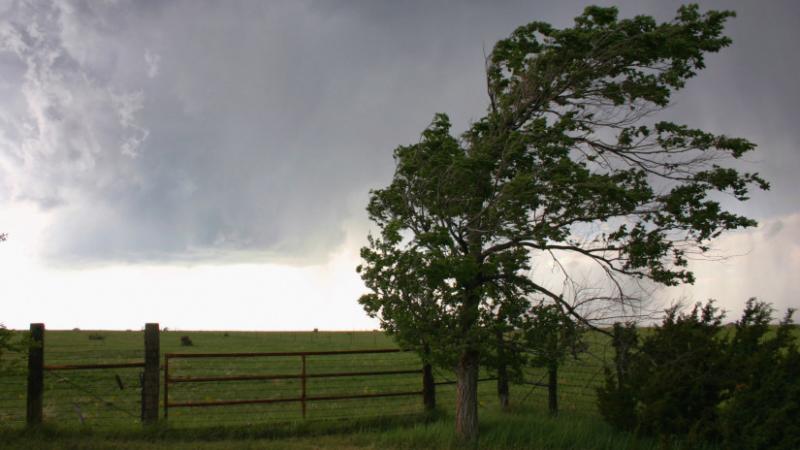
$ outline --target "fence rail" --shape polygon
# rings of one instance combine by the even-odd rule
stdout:
[[[394,392],[381,392],[364,394],[352,393],[336,395],[308,395],[308,379],[369,377],[380,377],[404,375],[421,375],[425,372],[424,368],[411,370],[383,370],[336,372],[307,373],[308,359],[313,356],[322,358],[346,355],[394,354],[408,352],[400,349],[377,349],[367,350],[315,351],[293,352],[241,352],[219,353],[164,353],[164,419],[169,418],[169,408],[184,407],[190,408],[241,405],[285,403],[300,403],[302,417],[306,418],[308,402],[408,396],[421,396],[427,398],[434,388],[433,378],[422,377],[422,390]],[[298,396],[278,398],[259,398],[201,401],[171,401],[169,394],[169,385],[179,383],[205,383],[212,382],[221,383],[239,381],[274,381],[276,380],[300,380],[300,391]],[[172,376],[170,369],[170,361],[180,359],[206,359],[209,358],[300,358],[300,372],[287,374],[234,375],[217,376]]]
[[[214,353],[164,353],[166,358],[174,359],[183,358],[181,359],[194,358],[235,358],[258,357],[280,357],[303,356],[321,356],[344,355],[369,354],[400,353],[407,352],[407,350],[397,349],[370,349],[366,350],[351,350],[329,351],[313,351],[291,352],[244,352]]]
[[[79,370],[107,369],[120,368],[145,368],[145,363],[143,362],[116,363],[108,364],[82,364],[60,365],[43,365],[43,371]]]

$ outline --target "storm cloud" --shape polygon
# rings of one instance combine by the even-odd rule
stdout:
[[[174,2],[8,2],[0,12],[0,204],[33,202],[52,216],[45,246],[47,260],[54,264],[139,262],[230,261],[266,259],[309,263],[323,259],[344,240],[347,226],[367,226],[364,211],[369,189],[386,185],[394,168],[391,153],[395,146],[415,142],[436,111],[449,113],[460,130],[483,114],[486,104],[483,58],[494,42],[528,21],[541,20],[567,27],[585,4],[578,2],[501,2],[497,5],[462,2]],[[708,59],[708,68],[679,95],[668,114],[679,120],[754,140],[761,150],[746,164],[772,181],[774,190],[737,209],[763,219],[800,212],[794,193],[800,166],[795,112],[800,101],[796,78],[800,65],[794,47],[799,40],[800,7],[788,2],[702,2],[702,8],[731,8],[740,14],[728,27],[735,45]],[[672,17],[678,2],[622,2],[620,15],[653,14],[663,20]]]

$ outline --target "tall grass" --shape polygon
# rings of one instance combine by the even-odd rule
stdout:
[[[0,442],[4,442],[3,448],[29,448],[44,449],[67,448],[96,449],[106,448],[125,449],[226,449],[230,448],[297,449],[396,449],[400,450],[435,449],[449,450],[466,448],[455,438],[453,417],[445,411],[431,417],[409,417],[402,419],[356,421],[345,423],[310,422],[279,427],[228,427],[197,429],[174,429],[163,427],[134,431],[106,431],[48,428],[29,431],[0,432]],[[613,430],[595,415],[572,412],[553,417],[545,411],[545,405],[519,405],[504,413],[493,405],[481,408],[481,428],[477,449],[606,449],[610,450],[659,449],[679,448],[679,443],[669,445]]]

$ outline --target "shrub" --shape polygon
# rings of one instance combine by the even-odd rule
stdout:
[[[621,381],[619,374],[611,377],[606,387],[598,392],[599,406],[604,417],[609,418],[611,423],[621,428],[633,428],[640,432],[666,437],[690,436],[692,440],[714,440],[717,436],[716,407],[721,400],[721,395],[728,382],[725,377],[723,343],[719,335],[723,316],[710,300],[705,306],[697,303],[689,314],[679,313],[677,307],[669,309],[663,323],[655,328],[652,334],[645,337],[637,351],[625,357],[629,362],[617,364],[625,371]]]
[[[597,390],[599,410],[604,419],[613,426],[623,430],[633,430],[636,426],[636,422],[634,390],[630,383],[629,373],[631,364],[631,357],[633,350],[637,348],[639,343],[639,337],[635,324],[631,323],[624,324],[614,323],[612,345],[615,350],[614,363],[614,368],[605,367],[605,385]]]
[[[736,383],[729,401],[721,405],[721,425],[725,447],[732,449],[800,449],[800,423],[797,419],[800,415],[800,356],[793,331],[792,318],[793,310],[789,310],[775,331],[771,334],[769,324],[772,318],[773,309],[767,304],[750,298],[741,321],[737,322],[729,353],[732,374],[736,375]]]
[[[10,364],[8,354],[16,352],[20,350],[20,345],[15,340],[15,335],[13,331],[8,329],[2,324],[0,324],[0,373],[10,368]]]
[[[791,309],[773,334],[769,325],[774,314],[770,304],[749,299],[741,319],[736,323],[732,332],[723,330],[721,323],[723,316],[710,300],[705,306],[698,304],[687,314],[679,314],[676,308],[668,310],[665,320],[637,345],[634,327],[615,325],[613,344],[616,351],[615,368],[606,368],[606,384],[598,390],[598,405],[603,418],[616,427],[659,436],[666,441],[676,438],[691,446],[710,443],[733,449],[783,449],[800,448],[800,425],[796,419],[800,414],[800,356],[792,330]]]
[[[181,346],[193,346],[193,342],[189,336],[183,335],[185,336],[181,336],[180,340]]]

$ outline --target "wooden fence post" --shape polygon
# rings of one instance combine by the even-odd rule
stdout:
[[[305,419],[306,417],[306,413],[307,381],[306,356],[301,354],[301,398],[302,418]]]
[[[426,411],[434,411],[436,403],[435,392],[435,383],[431,364],[424,364],[423,369],[423,397],[424,407]]]
[[[142,387],[141,416],[142,422],[146,424],[152,424],[158,421],[159,403],[160,371],[159,365],[160,361],[159,323],[147,323],[145,326],[144,341],[145,347],[145,364]]]
[[[28,372],[26,421],[27,425],[36,425],[42,423],[44,375],[44,324],[40,323],[34,323],[30,325],[30,347],[28,350]]]

